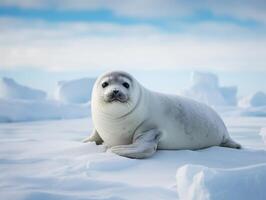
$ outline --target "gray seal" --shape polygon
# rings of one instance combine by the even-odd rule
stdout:
[[[91,105],[92,117],[94,128],[93,133],[83,142],[96,142],[96,144],[104,144],[113,152],[119,155],[131,158],[145,158],[154,154],[157,149],[166,150],[195,150],[214,146],[218,146],[234,148],[241,148],[241,145],[231,139],[224,123],[217,113],[211,108],[206,105],[187,98],[175,95],[169,95],[151,91],[142,86],[136,79],[126,72],[118,71],[113,71],[100,76],[96,81],[93,88]]]

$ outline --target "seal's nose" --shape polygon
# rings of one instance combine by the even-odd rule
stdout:
[[[118,94],[119,90],[115,89],[114,91],[113,89],[113,93],[114,95]]]

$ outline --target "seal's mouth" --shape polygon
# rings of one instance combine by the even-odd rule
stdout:
[[[108,95],[106,100],[108,101],[106,102],[112,103],[110,102],[126,103],[128,100],[127,96],[120,92],[116,94],[112,93],[109,95]]]
[[[125,103],[126,101],[116,98],[108,101],[111,102],[116,102]]]

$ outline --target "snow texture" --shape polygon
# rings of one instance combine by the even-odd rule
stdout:
[[[237,117],[242,116],[259,117],[266,117],[266,106],[261,106],[259,107],[214,107],[215,110],[222,115],[227,116],[235,116]]]
[[[135,199],[165,199],[169,200],[188,199],[182,197],[195,197],[194,199],[206,198],[213,199],[239,199],[266,199],[265,181],[266,149],[259,134],[261,127],[266,125],[266,118],[234,117],[224,119],[232,138],[243,145],[244,149],[240,150],[218,147],[214,147],[197,151],[184,150],[176,151],[157,151],[153,157],[142,160],[130,159],[118,156],[109,152],[101,145],[97,146],[93,143],[81,143],[80,141],[87,136],[92,129],[92,122],[90,118],[74,120],[64,120],[16,123],[0,123],[0,193],[1,199],[29,200],[38,199],[76,200],[95,199],[100,200]]]
[[[192,76],[192,80],[191,87],[187,89],[182,92],[182,95],[204,103],[213,106],[227,106],[231,105],[232,106],[236,105],[237,100],[236,96],[237,92],[237,87],[233,86],[229,87],[220,87],[218,77],[214,74],[210,73],[198,72],[193,72]]]
[[[239,101],[239,106],[242,107],[257,107],[266,106],[266,94],[264,92],[260,91],[257,92],[246,97],[245,97]]]
[[[0,122],[0,156],[0,199],[17,200],[51,199],[64,200],[76,200],[95,199],[99,200],[136,199],[165,199],[169,200],[180,199],[242,199],[266,199],[266,151],[265,147],[266,127],[266,116],[265,93],[258,93],[248,100],[248,106],[243,108],[233,107],[216,107],[223,116],[229,132],[233,139],[241,144],[244,148],[240,150],[220,147],[213,147],[196,151],[185,150],[175,151],[157,151],[154,156],[143,160],[138,160],[121,157],[107,151],[103,145],[97,146],[93,143],[82,143],[81,140],[88,136],[92,129],[92,123],[91,118],[69,120],[69,118],[89,117],[89,103],[83,104],[89,100],[93,83],[86,79],[61,83],[58,89],[58,98],[61,102],[53,100],[47,100],[44,92],[20,85],[11,79],[3,78],[0,84]],[[189,95],[196,99],[212,105],[235,105],[236,87],[219,87],[218,78],[211,74],[196,73],[193,77],[193,85],[188,91]],[[11,123],[4,122],[42,120],[49,120],[49,121]],[[240,116],[257,116],[255,117],[238,117]],[[62,119],[53,121],[50,119]]]
[[[263,127],[260,132],[260,137],[261,135],[262,139],[266,145],[266,127]]]
[[[7,122],[30,121],[55,119],[76,118],[86,117],[90,115],[90,108],[89,101],[91,97],[91,92],[95,79],[91,78],[86,78],[69,81],[63,81],[59,82],[56,91],[56,100],[47,100],[45,92],[31,88],[18,84],[15,80],[7,78],[3,78],[0,82],[0,122]],[[242,107],[228,106],[229,105],[235,105],[236,93],[236,87],[219,87],[218,79],[216,75],[205,73],[195,72],[193,76],[193,86],[185,92],[186,96],[187,96],[214,106],[215,110],[221,114],[227,116],[251,116],[262,117],[266,116],[265,93],[261,92],[258,92],[245,100]]]
[[[227,169],[215,168],[211,168],[199,165],[184,165],[177,170],[176,180],[177,178],[177,189],[180,199],[193,200],[206,200],[213,199],[217,200],[232,199],[254,199],[261,200],[265,199],[266,195],[265,189],[266,181],[266,163],[261,164],[251,165],[246,166]]]
[[[81,78],[83,79],[79,79],[68,81],[60,81],[57,83],[57,87],[55,93],[55,99],[65,103],[86,103],[91,100],[91,95],[93,86],[96,79],[90,78]]]
[[[95,80],[86,78],[83,79],[59,83],[58,93],[61,101],[54,100],[50,100],[46,99],[46,93],[40,90],[38,90],[21,85],[17,83],[12,79],[7,78],[3,78],[0,82],[0,122],[13,122],[30,121],[43,120],[66,119],[78,118],[87,117],[90,115],[90,104],[88,101],[90,98],[92,86]],[[75,104],[77,103],[84,103],[82,104]]]
[[[80,105],[76,104],[67,104],[61,103],[57,101],[51,100],[45,100],[39,101],[31,100],[33,101],[27,100],[14,100],[0,99],[0,122],[11,122],[30,121],[43,120],[60,119],[64,119],[79,118],[86,117],[90,115],[90,104],[84,104]]]
[[[28,87],[17,83],[16,81],[10,78],[3,77],[0,81],[0,98],[9,99],[13,99],[32,100],[42,100],[46,98],[46,93],[43,91],[31,88]]]

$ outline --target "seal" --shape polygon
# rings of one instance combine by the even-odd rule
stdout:
[[[94,142],[98,145],[103,143],[113,152],[119,155],[131,158],[145,158],[154,154],[157,149],[168,150],[195,150],[214,146],[218,146],[234,148],[241,148],[241,145],[231,139],[224,123],[217,113],[211,108],[206,105],[190,99],[181,96],[164,94],[151,91],[142,86],[135,78],[126,72],[118,71],[113,71],[104,74],[97,79],[93,88],[91,104],[92,118],[94,128],[93,133],[83,142]]]

